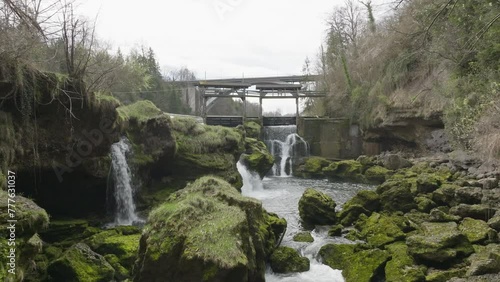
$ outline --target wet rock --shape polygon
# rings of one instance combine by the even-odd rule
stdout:
[[[359,162],[352,160],[342,160],[344,161],[333,162],[328,166],[323,169],[324,175],[331,178],[352,181],[361,182],[365,182],[366,180],[362,174],[362,170],[363,166]]]
[[[414,235],[408,236],[406,242],[410,254],[419,261],[430,266],[438,266],[442,267],[447,264],[469,255],[473,252],[472,246],[466,237],[457,228],[457,224],[453,222],[437,223],[424,222],[421,226],[421,231]]]
[[[310,267],[310,263],[308,258],[301,257],[295,249],[288,247],[278,247],[272,254],[270,258],[270,264],[273,272],[278,273],[282,273],[301,272],[308,271]]]
[[[323,169],[329,165],[331,164],[331,162],[324,158],[320,157],[310,157],[305,160],[304,164],[300,165],[296,170],[295,168],[295,174],[299,176],[307,178],[311,178],[324,177]]]
[[[245,138],[245,145],[246,149],[245,153],[241,155],[241,159],[246,166],[251,170],[256,171],[262,179],[266,175],[273,166],[275,161],[273,156],[269,152],[266,146],[263,142],[256,139],[250,138]]]
[[[328,232],[328,235],[333,237],[337,236],[341,236],[342,232],[343,226],[339,224],[340,225],[336,225],[330,228]]]
[[[489,206],[484,204],[474,205],[460,204],[450,209],[450,214],[455,215],[457,215],[463,218],[469,217],[471,218],[485,220],[489,220],[495,214],[496,210]]]
[[[293,240],[297,242],[314,242],[314,238],[312,236],[310,232],[304,231],[305,232],[300,232],[294,235]]]
[[[299,208],[299,214],[303,222],[310,225],[321,225],[336,224],[336,215],[335,210],[336,204],[333,199],[329,196],[321,192],[315,190],[311,188],[307,188],[300,199],[298,204]]]
[[[416,196],[415,201],[417,205],[417,210],[423,212],[428,212],[432,209],[436,207],[437,205],[436,203],[427,197],[417,197]]]
[[[485,241],[489,239],[496,239],[497,235],[496,231],[489,227],[485,221],[469,218],[464,218],[460,224],[458,228],[467,238],[471,243],[480,243]]]
[[[451,215],[446,212],[447,209],[445,208],[436,208],[431,210],[430,215],[431,216],[429,221],[434,222],[456,222],[460,221],[461,218],[459,216]]]
[[[383,166],[391,170],[397,170],[402,168],[411,167],[412,163],[406,159],[397,154],[388,154],[384,156],[383,155],[382,160]]]
[[[432,193],[432,200],[438,204],[441,205],[455,206],[457,203],[455,196],[456,191],[461,187],[453,184],[443,184],[443,185]]]
[[[51,263],[48,267],[47,272],[54,281],[66,281],[70,282],[85,281],[112,281],[114,277],[115,271],[111,265],[106,261],[104,257],[92,251],[86,244],[78,243],[69,249],[59,258]]]
[[[487,222],[489,226],[497,231],[500,231],[500,212],[497,211],[493,217]]]

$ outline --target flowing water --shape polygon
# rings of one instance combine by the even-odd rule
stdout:
[[[127,162],[127,156],[130,152],[130,146],[127,139],[124,136],[119,142],[114,144],[111,146],[112,166],[112,174],[114,186],[113,192],[115,211],[115,219],[112,225],[132,225],[132,224],[140,221],[135,212],[135,206],[133,197],[132,174]]]
[[[270,152],[275,158],[276,162],[271,171],[272,175],[277,176],[291,176],[292,174],[293,165],[294,161],[301,157],[305,157],[309,155],[309,145],[305,140],[296,133],[296,128],[295,124],[290,126],[272,126],[264,127],[264,140]]]
[[[293,236],[297,233],[304,230],[301,225],[298,210],[298,202],[306,188],[312,187],[331,196],[336,202],[338,207],[354,196],[359,190],[371,190],[375,187],[367,185],[347,183],[331,182],[327,180],[311,179],[303,179],[292,177],[266,177],[262,182],[257,174],[248,171],[244,165],[238,162],[238,169],[243,178],[242,194],[251,197],[261,200],[265,209],[270,212],[274,212],[287,220],[287,229],[281,245],[291,247],[296,249],[304,256],[309,258],[310,262],[310,270],[306,272],[287,274],[276,274],[269,268],[266,273],[266,281],[299,282],[337,282],[344,281],[340,270],[335,270],[326,265],[322,264],[317,256],[319,249],[324,245],[330,243],[353,243],[342,237],[331,237],[327,235],[329,227],[323,226],[319,226],[314,229],[311,234],[314,239],[314,243],[305,243],[293,241]]]

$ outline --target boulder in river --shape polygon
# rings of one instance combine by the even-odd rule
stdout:
[[[336,204],[334,200],[329,196],[321,192],[315,190],[311,188],[307,188],[300,199],[298,204],[299,206],[299,214],[303,222],[310,225],[321,225],[336,224],[336,214],[335,210]]]
[[[140,241],[139,254],[135,269],[135,282],[176,281],[264,281],[266,259],[272,252],[281,234],[286,226],[286,221],[266,212],[260,201],[242,196],[237,190],[222,179],[207,176],[199,179],[185,188],[171,195],[167,201],[151,212]]]
[[[301,257],[299,253],[295,249],[288,247],[278,247],[272,254],[270,258],[270,265],[274,273],[279,273],[304,272],[310,270],[310,263],[309,259],[305,257]]]

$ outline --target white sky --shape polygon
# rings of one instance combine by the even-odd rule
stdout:
[[[153,48],[163,71],[179,68],[185,66],[194,71],[198,78],[219,78],[265,76],[300,74],[306,56],[313,60],[325,36],[327,18],[335,6],[343,5],[343,0],[274,0],[270,1],[260,0],[143,0],[82,0],[76,11],[93,20],[98,13],[96,31],[99,38],[111,44],[115,51],[118,47],[125,53],[131,49],[142,45]],[[384,0],[373,0],[375,4]]]

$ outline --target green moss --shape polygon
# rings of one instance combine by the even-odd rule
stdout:
[[[343,269],[350,263],[350,258],[354,253],[357,247],[356,245],[352,244],[328,244],[321,247],[319,253],[324,263],[334,269]]]
[[[342,225],[338,224],[339,225],[335,225],[330,228],[328,232],[328,235],[333,237],[334,236],[341,236],[343,227]]]
[[[334,162],[322,169],[323,173],[327,176],[333,178],[344,180],[359,182],[366,182],[365,178],[362,174],[362,168],[363,168],[362,164],[357,161],[353,160],[344,160],[342,161]]]
[[[466,274],[466,269],[464,268],[451,268],[453,269],[442,270],[438,270],[436,269],[427,274],[425,278],[427,282],[444,282],[448,281],[452,278],[457,277],[462,277]]]
[[[127,270],[125,267],[120,264],[120,261],[118,257],[112,254],[108,254],[104,256],[104,257],[108,263],[112,266],[115,271],[115,277],[121,281],[126,280],[124,279],[130,278],[131,271]]]
[[[113,279],[115,272],[111,265],[101,256],[95,253],[85,244],[79,243],[72,247],[63,254],[63,256],[51,263],[48,268],[48,273],[54,281],[61,281],[76,282],[80,281],[99,282],[105,282],[110,281]]]
[[[304,164],[299,167],[295,172],[298,176],[303,177],[309,178],[312,177],[323,177],[324,175],[322,170],[330,164],[331,162],[324,158],[320,157],[310,157],[305,160]]]
[[[261,177],[264,177],[274,164],[275,159],[269,152],[266,146],[263,142],[256,139],[250,138],[245,138],[245,145],[246,149],[246,153],[241,155],[241,159],[249,169],[258,172]]]
[[[408,253],[408,248],[404,242],[396,242],[385,247],[389,252],[392,258],[387,263],[385,267],[386,281],[389,282],[418,282],[425,281],[425,267],[417,266],[414,260]]]
[[[16,212],[15,216],[17,221],[16,226],[16,235],[20,237],[21,236],[30,237],[36,233],[45,230],[49,224],[49,217],[45,210],[41,208],[31,200],[16,194],[15,202]],[[0,235],[5,237],[7,230],[7,220],[10,220],[9,215],[7,212],[8,208],[8,195],[6,191],[0,189],[0,210],[5,211],[5,212],[0,213]]]
[[[310,263],[308,258],[302,257],[299,255],[295,249],[288,247],[278,247],[272,254],[270,258],[270,264],[273,271],[277,273],[281,273],[300,272],[308,271],[310,267]]]
[[[366,240],[371,246],[377,247],[381,247],[392,242],[402,240],[405,238],[405,234],[395,222],[398,220],[393,220],[390,216],[373,213],[370,217],[365,220],[359,220],[356,224],[356,228],[360,230],[360,234],[361,238]]]
[[[415,201],[417,205],[417,210],[423,212],[429,212],[438,205],[433,201],[427,197],[417,197],[416,196]]]
[[[333,224],[336,223],[336,215],[335,210],[336,204],[333,199],[329,196],[321,192],[315,190],[311,188],[307,188],[304,192],[298,203],[299,207],[299,213],[300,217],[305,224],[314,225],[318,224],[319,225]]]
[[[486,221],[469,218],[464,218],[462,222],[460,223],[459,228],[460,232],[466,236],[468,240],[472,243],[478,243],[486,241],[489,237],[489,234],[492,234],[492,237],[496,235],[496,232],[487,225]]]
[[[381,166],[372,166],[365,171],[364,174],[367,180],[371,183],[380,184],[384,182],[392,173],[392,171],[385,168]]]
[[[136,258],[139,244],[140,234],[137,234],[123,235],[123,231],[127,232],[129,230],[111,229],[113,230],[108,230],[95,235],[85,240],[86,243],[96,252],[102,255],[113,254],[119,259],[120,264],[128,268],[131,268]]]
[[[133,120],[137,122],[144,122],[151,118],[157,117],[163,113],[160,109],[155,106],[151,101],[147,100],[141,100],[132,104],[124,106],[121,106],[116,109],[117,110],[119,119],[123,122]]]
[[[260,136],[261,130],[261,126],[257,123],[253,121],[248,121],[244,123],[244,128],[246,133],[246,137],[258,139]]]
[[[293,240],[297,242],[310,242],[308,243],[314,242],[314,238],[312,236],[310,232],[304,231],[305,232],[300,232],[294,235]]]

